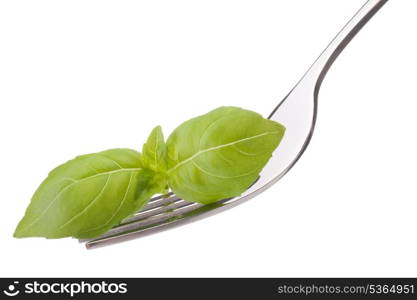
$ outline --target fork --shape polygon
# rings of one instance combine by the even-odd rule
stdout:
[[[273,185],[289,171],[303,154],[311,139],[315,124],[317,113],[317,101],[321,83],[332,64],[346,46],[360,30],[388,0],[368,0],[336,36],[294,87],[272,112],[268,118],[278,122],[286,126],[286,135],[270,160],[262,171],[255,183],[240,196],[223,200],[207,205],[185,201],[172,193],[155,197],[150,200],[145,208],[125,220],[100,237],[89,240],[79,240],[85,243],[87,249],[99,247],[133,239],[158,232],[194,221],[220,212],[242,203],[254,197]]]

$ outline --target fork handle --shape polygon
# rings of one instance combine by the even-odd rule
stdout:
[[[388,0],[368,0],[349,21],[336,36],[316,60],[301,79],[300,82],[306,80],[315,83],[315,92],[318,93],[321,84],[324,78],[331,66],[338,56],[352,39],[373,16]]]

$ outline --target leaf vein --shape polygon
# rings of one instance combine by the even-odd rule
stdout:
[[[106,159],[114,163],[121,169],[123,169],[123,167],[118,163],[114,160],[104,155],[100,154],[98,154],[98,156]]]
[[[195,153],[195,154],[188,158],[178,163],[173,167],[166,172],[171,173],[181,166],[191,161],[200,155],[207,152],[216,150],[224,148],[235,145],[239,143],[247,141],[258,138],[264,136],[274,134],[280,134],[280,132],[276,131],[272,132],[266,132],[251,137],[245,138],[225,144],[201,150]]]
[[[212,177],[214,177],[224,179],[231,179],[243,177],[255,173],[253,172],[257,171],[257,170],[246,173],[240,175],[234,176],[225,176],[217,175],[213,173],[209,172],[208,171],[204,169],[194,161],[192,161],[195,167],[202,171],[204,173]]]
[[[118,213],[122,207],[126,199],[126,197],[128,194],[132,181],[133,173],[131,173],[128,185],[125,192],[121,202],[120,203],[118,207],[111,217],[103,224],[95,227],[81,233],[83,234],[96,230],[98,230],[108,225],[114,218]]]
[[[202,150],[201,149],[201,143],[203,139],[203,138],[209,129],[210,128],[219,121],[229,116],[227,114],[226,116],[222,116],[213,121],[213,122],[206,127],[200,136],[199,141],[198,151]]]
[[[253,154],[253,153],[246,152],[240,149],[235,145],[233,145],[233,148],[238,152],[244,155],[249,156],[257,156],[257,154]]]
[[[78,213],[69,220],[63,224],[64,225],[59,226],[58,230],[62,230],[61,229],[69,224],[79,217],[91,207],[102,195],[109,182],[112,175],[110,173],[110,176],[109,174],[105,183],[98,194],[96,196],[82,211]]]
[[[157,154],[158,148],[159,132],[157,129],[156,138],[155,144],[154,155],[155,169],[159,168],[158,167],[158,163]]]

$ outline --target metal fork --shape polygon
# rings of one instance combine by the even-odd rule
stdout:
[[[136,238],[188,223],[217,213],[235,206],[254,197],[273,185],[291,169],[301,156],[308,145],[313,133],[317,111],[317,102],[320,86],[328,70],[337,57],[356,34],[388,0],[368,0],[331,42],[291,91],[271,113],[269,118],[285,125],[287,129],[285,137],[271,159],[265,167],[254,184],[239,197],[222,200],[212,204],[204,205],[183,200],[171,193],[165,196],[152,197],[146,207],[100,237],[90,240],[82,240],[88,249],[104,246]]]

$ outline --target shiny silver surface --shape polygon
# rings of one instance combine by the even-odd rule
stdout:
[[[313,133],[317,111],[317,100],[321,84],[332,63],[356,34],[388,0],[368,0],[331,42],[300,80],[278,106],[272,111],[269,118],[285,125],[287,129],[284,138],[272,157],[259,176],[258,180],[246,191],[239,197],[222,200],[209,205],[203,205],[182,200],[172,194],[165,198],[161,196],[153,198],[144,209],[124,221],[102,236],[85,242],[88,249],[104,246],[136,238],[188,223],[220,212],[233,207],[246,201],[261,193],[274,184],[290,170],[302,155],[308,145]]]

